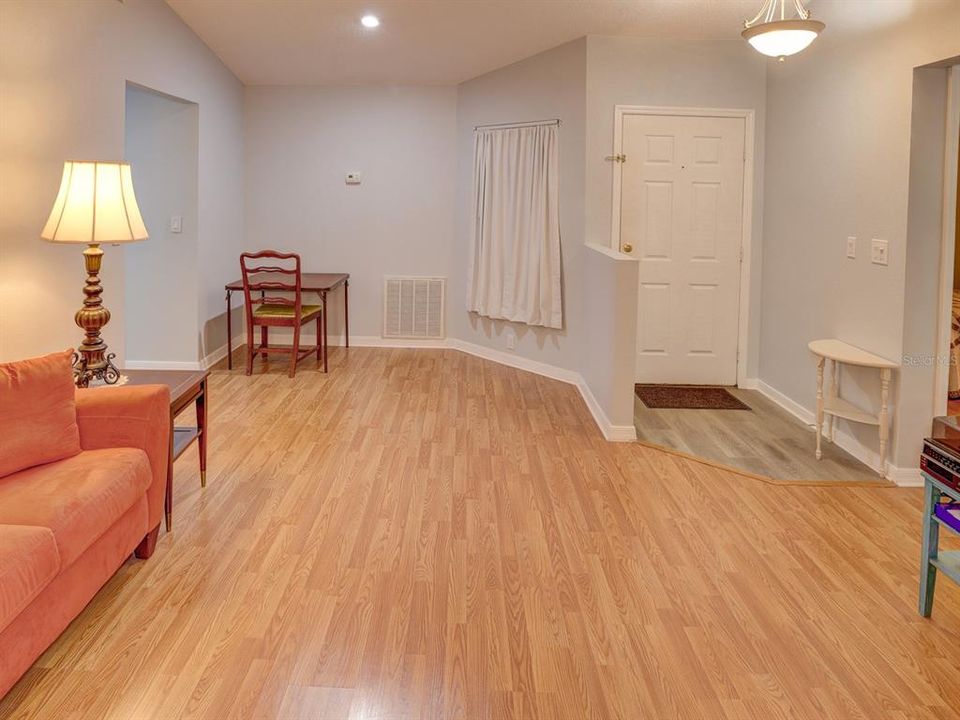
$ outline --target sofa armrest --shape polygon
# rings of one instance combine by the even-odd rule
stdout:
[[[80,389],[76,390],[76,407],[81,447],[86,450],[120,447],[140,448],[147,454],[152,474],[152,480],[147,492],[148,503],[149,529],[156,527],[163,516],[163,507],[169,458],[171,425],[169,388],[163,384],[138,386]]]

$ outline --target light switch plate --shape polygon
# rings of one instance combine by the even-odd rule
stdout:
[[[856,259],[857,237],[851,236],[847,237],[846,244],[846,257],[850,259]]]
[[[887,240],[873,238],[871,241],[871,262],[874,264],[886,266],[889,264],[889,245]]]
[[[173,233],[182,233],[182,216],[172,216],[170,220],[170,231]]]
[[[347,173],[345,180],[346,184],[351,185],[357,185],[361,184],[361,174],[357,172]]]

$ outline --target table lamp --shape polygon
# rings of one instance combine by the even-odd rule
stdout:
[[[64,167],[61,185],[48,220],[41,233],[41,238],[55,243],[84,243],[89,245],[83,252],[87,277],[84,289],[85,299],[82,307],[75,315],[75,322],[85,333],[85,338],[75,354],[73,362],[75,384],[79,387],[87,387],[92,380],[98,379],[108,384],[116,383],[121,375],[113,363],[114,353],[106,354],[107,346],[101,337],[101,330],[109,321],[110,313],[101,302],[102,287],[99,277],[103,253],[101,243],[121,243],[145,240],[148,236],[135,198],[130,165],[126,163],[66,161]]]

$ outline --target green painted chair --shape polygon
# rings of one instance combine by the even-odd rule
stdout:
[[[281,253],[270,249],[253,253],[243,253],[240,258],[244,292],[247,333],[247,351],[246,374],[251,376],[254,357],[259,353],[264,360],[271,353],[290,353],[289,377],[294,378],[297,362],[314,352],[319,363],[322,356],[322,304],[303,304],[302,299],[300,256],[294,253]],[[269,346],[269,331],[270,327],[289,327],[293,329],[293,342],[291,346]],[[304,348],[300,347],[301,326],[316,321],[316,344]],[[260,344],[255,344],[255,330],[260,327]],[[272,261],[272,264],[259,264],[263,260]],[[285,296],[280,293],[290,294],[294,297]]]

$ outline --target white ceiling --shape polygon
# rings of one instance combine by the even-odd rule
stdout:
[[[495,69],[587,34],[630,35],[678,35],[700,37],[736,37],[745,16],[755,14],[761,0],[166,0],[180,16],[245,84],[291,85],[392,83],[401,84],[453,84]],[[367,11],[379,15],[382,25],[373,31],[363,28],[358,21]]]
[[[704,38],[737,38],[745,18],[755,15],[762,0],[166,0],[168,4],[244,83],[252,85],[391,84],[453,84],[501,67],[562,43],[588,34]],[[904,9],[936,0],[815,0],[807,4],[823,10],[817,16],[828,22],[852,15],[861,21],[880,10]],[[382,25],[371,31],[360,26],[360,17],[367,12],[379,15]]]

